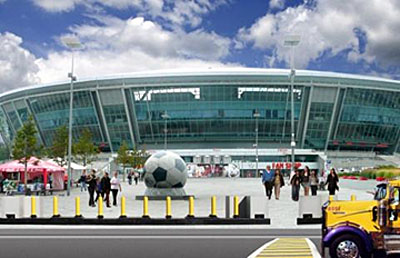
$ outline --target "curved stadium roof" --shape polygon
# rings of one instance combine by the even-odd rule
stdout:
[[[94,86],[103,87],[111,87],[114,85],[125,85],[130,87],[141,86],[164,86],[184,84],[188,86],[191,84],[212,82],[217,84],[219,83],[261,84],[269,83],[282,84],[286,84],[289,82],[288,75],[290,71],[287,69],[271,69],[249,68],[210,68],[208,69],[184,69],[162,70],[103,76],[94,77],[81,79],[74,83],[74,89],[78,90]],[[350,74],[330,72],[305,70],[296,70],[295,84],[317,84],[320,86],[340,86],[361,87],[386,90],[400,91],[400,81],[383,78]],[[48,92],[53,92],[69,90],[69,81],[41,84],[33,86],[23,87],[0,94],[0,103],[11,99],[28,96],[42,93],[44,89]]]

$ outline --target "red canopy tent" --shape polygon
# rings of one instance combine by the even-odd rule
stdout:
[[[48,175],[51,174],[53,178],[52,189],[57,190],[62,190],[64,187],[63,180],[63,176],[65,172],[64,168],[53,163],[41,160],[35,157],[31,157],[29,160],[27,165],[28,179],[29,180],[33,179],[37,177],[43,176],[43,181],[44,185],[47,185]],[[25,175],[24,174],[25,168],[24,164],[17,160],[15,160],[0,165],[0,173],[20,173],[20,179],[23,183]]]

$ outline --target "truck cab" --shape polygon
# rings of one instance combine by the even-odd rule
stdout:
[[[325,249],[329,249],[329,254],[331,258],[362,258],[379,257],[383,254],[395,254],[400,255],[400,220],[399,216],[400,208],[400,179],[379,184],[375,188],[373,200],[363,201],[358,201],[353,198],[349,201],[333,200],[331,199],[323,205],[322,210],[323,217],[322,232],[322,256],[327,258]]]

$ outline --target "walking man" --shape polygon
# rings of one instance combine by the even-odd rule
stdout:
[[[106,203],[106,205],[109,209],[111,207],[110,204],[110,197],[109,199],[111,188],[111,181],[108,172],[105,172],[104,175],[101,180],[102,196]],[[105,195],[105,199],[104,197]]]
[[[96,188],[97,184],[96,183],[96,171],[93,169],[88,177],[86,182],[88,183],[89,199],[89,206],[94,207],[96,207],[94,200],[94,195]]]
[[[117,206],[117,201],[118,191],[122,191],[121,185],[119,180],[118,177],[118,172],[114,172],[114,175],[112,179],[111,180],[111,189],[113,197],[113,206]]]
[[[273,184],[274,177],[275,175],[274,171],[272,171],[270,166],[268,165],[267,164],[266,170],[263,172],[262,177],[262,183],[264,184],[266,191],[266,196],[269,198],[267,199],[271,199]]]

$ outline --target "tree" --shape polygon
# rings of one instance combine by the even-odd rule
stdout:
[[[145,149],[137,150],[136,146],[131,153],[130,153],[132,157],[130,160],[131,160],[130,164],[132,168],[137,169],[141,168],[145,165],[144,164],[149,156],[149,152],[148,154]]]
[[[95,156],[98,152],[98,149],[94,144],[92,140],[92,135],[89,129],[85,128],[82,132],[77,142],[73,144],[73,154],[77,159],[81,160],[84,166],[94,161]]]
[[[14,142],[12,153],[13,158],[20,161],[20,163],[23,163],[25,167],[24,172],[24,177],[25,193],[27,193],[27,181],[28,177],[27,170],[27,166],[29,159],[33,156],[39,156],[42,148],[38,144],[36,136],[37,132],[32,116],[31,115],[28,119],[18,131],[16,136]]]
[[[126,174],[125,169],[128,164],[130,164],[133,157],[130,153],[129,151],[129,147],[125,140],[123,141],[117,153],[118,155],[116,159],[116,163],[122,166],[123,174],[123,182],[125,182],[126,178]]]
[[[57,165],[64,166],[66,163],[66,157],[68,149],[68,129],[66,126],[62,126],[57,129],[53,139],[52,145],[49,150],[49,157],[53,158],[59,164]]]

